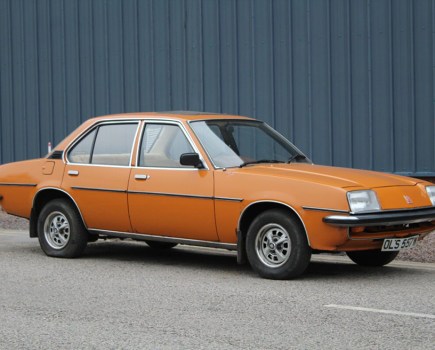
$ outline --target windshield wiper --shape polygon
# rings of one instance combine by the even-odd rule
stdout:
[[[306,159],[308,158],[304,155],[299,153],[297,154],[296,154],[292,156],[291,156],[287,162],[288,163],[290,163],[296,160],[301,160]]]
[[[251,161],[245,162],[238,166],[241,168],[247,165],[263,163],[286,163],[283,161],[281,161],[273,159],[260,159],[262,160]]]

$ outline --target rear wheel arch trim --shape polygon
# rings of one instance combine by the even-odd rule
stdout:
[[[291,206],[285,203],[279,201],[273,200],[260,200],[251,203],[247,206],[244,208],[239,217],[237,228],[237,232],[241,232],[241,225],[243,217],[247,210],[253,206],[257,204],[262,204],[260,203],[267,204],[277,204],[287,208],[291,210],[290,211],[296,215],[303,227],[306,236],[307,242],[309,247],[311,247],[310,241],[307,230],[305,224],[297,210],[295,209]]]
[[[53,187],[43,187],[45,188],[40,188],[35,194],[32,203],[32,211],[34,210],[36,202],[37,197],[43,192],[50,190],[55,191],[62,193],[68,197],[71,200],[78,211],[81,219],[86,229],[87,229],[87,226],[81,211],[77,203],[71,195],[66,191],[59,188]]]

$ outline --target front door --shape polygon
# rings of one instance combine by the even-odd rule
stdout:
[[[128,200],[130,216],[133,230],[138,233],[210,241],[218,241],[214,216],[213,181],[213,172],[207,169],[200,169],[181,165],[179,161],[181,154],[195,152],[182,127],[176,123],[146,123],[140,145],[137,167],[133,168],[130,175],[128,191]]]

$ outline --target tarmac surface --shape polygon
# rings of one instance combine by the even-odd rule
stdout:
[[[0,230],[0,349],[355,349],[433,349],[435,341],[435,264],[403,262],[395,262],[384,268],[363,268],[352,263],[346,257],[328,256],[315,256],[303,278],[290,281],[272,281],[259,278],[248,265],[238,266],[234,252],[182,246],[164,252],[153,250],[143,243],[116,240],[89,244],[83,257],[69,260],[46,257],[40,249],[37,239],[30,239],[25,231]]]

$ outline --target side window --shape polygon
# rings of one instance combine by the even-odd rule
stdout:
[[[88,134],[74,146],[68,154],[68,159],[70,163],[87,164],[109,165],[128,166],[130,163],[131,152],[138,123],[125,123],[123,124],[114,124],[102,125],[96,128]]]
[[[85,164],[89,164],[91,155],[92,148],[96,132],[96,128],[93,131],[89,133],[72,148],[68,155],[68,160],[73,163]]]
[[[131,153],[135,135],[137,128],[137,123],[132,124],[115,124],[103,125],[99,127],[91,159],[91,164],[106,165],[128,166],[130,162]]]
[[[180,127],[175,125],[167,124],[147,124],[144,131],[140,149],[139,166],[150,167],[185,167],[179,161],[181,154],[195,152]]]

